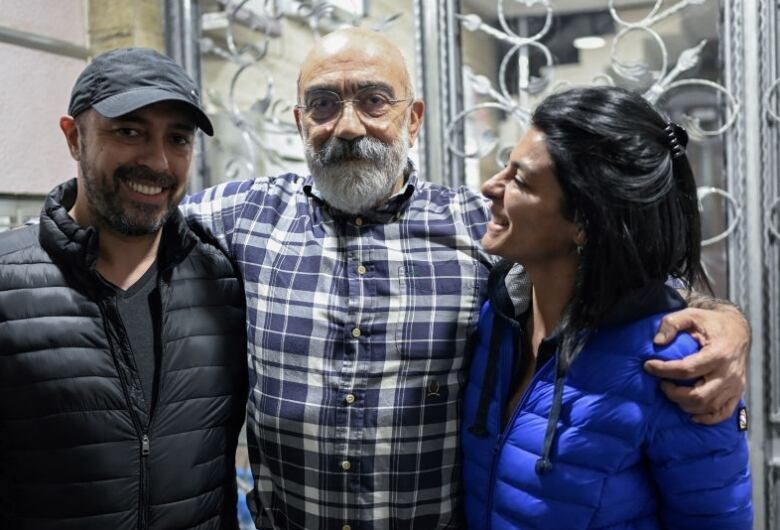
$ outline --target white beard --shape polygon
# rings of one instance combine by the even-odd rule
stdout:
[[[387,144],[375,138],[367,136],[359,139],[351,150],[352,157],[348,160],[340,160],[340,153],[348,142],[334,137],[329,140],[317,151],[307,137],[304,140],[304,149],[307,162],[318,191],[324,201],[337,210],[354,215],[367,212],[389,199],[398,182],[402,177],[407,162],[409,149],[409,133],[405,123],[401,135],[391,144]]]

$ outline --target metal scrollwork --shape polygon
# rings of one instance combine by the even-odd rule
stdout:
[[[767,91],[763,102],[767,115],[776,122],[780,123],[780,114],[774,110],[772,103],[773,95],[776,102],[780,103],[780,98],[777,94],[780,87],[780,78],[777,78],[772,84]]]
[[[742,216],[742,210],[737,200],[729,193],[722,189],[714,187],[699,187],[697,190],[700,210],[703,210],[703,200],[709,196],[714,195],[722,197],[726,200],[731,208],[732,214],[731,222],[723,232],[717,235],[702,240],[701,244],[703,247],[711,245],[721,241],[730,236],[737,228]]]
[[[686,86],[705,86],[710,87],[724,95],[728,102],[732,110],[726,117],[724,123],[719,128],[712,130],[706,130],[700,126],[700,119],[686,115],[681,120],[683,125],[695,135],[700,137],[711,136],[718,136],[726,132],[736,121],[738,117],[739,103],[731,93],[721,85],[704,79],[687,79],[670,83],[665,89],[662,94],[663,96],[678,88]]]
[[[684,0],[674,5],[659,13],[660,10],[663,5],[663,0],[657,0],[649,13],[642,20],[635,22],[629,22],[621,18],[615,6],[615,0],[609,0],[609,8],[612,18],[621,25],[626,26],[641,26],[648,27],[673,15],[691,5],[701,5],[709,0]]]
[[[534,77],[530,77],[527,87],[522,85],[519,89],[534,94],[541,92],[549,85],[552,79],[553,65],[553,58],[549,48],[538,42],[533,40],[526,40],[528,41],[518,43],[507,52],[502,60],[499,70],[499,81],[501,92],[507,98],[511,99],[510,93],[506,84],[506,73],[510,59],[524,47],[529,47],[538,49],[544,54],[546,62],[543,77],[539,78]]]
[[[297,136],[297,128],[290,118],[295,101],[291,98],[278,96],[273,74],[266,64],[270,47],[274,40],[282,39],[281,19],[287,17],[308,26],[315,38],[339,27],[360,25],[361,20],[356,17],[334,20],[335,7],[331,3],[306,1],[291,3],[289,12],[282,11],[278,0],[263,0],[260,13],[256,2],[251,11],[246,10],[249,0],[219,0],[223,10],[210,15],[225,18],[224,47],[207,36],[200,37],[201,53],[217,56],[236,67],[226,94],[213,89],[207,90],[210,103],[226,116],[239,133],[242,147],[240,152],[229,152],[223,173],[228,179],[257,174],[257,160],[263,160],[282,167],[286,160],[291,160],[289,149],[282,152],[278,147],[280,137]],[[235,27],[240,24],[253,31],[251,42],[239,46]],[[388,29],[402,15],[397,13],[377,22],[372,28],[380,31]],[[239,94],[260,93],[247,109],[239,105]],[[226,146],[216,140],[210,145],[217,151],[229,151]],[[251,76],[253,84],[251,91],[239,89]],[[304,160],[302,151],[295,160]]]
[[[716,91],[727,103],[727,110],[720,127],[712,130],[705,129],[697,119],[686,115],[681,119],[696,137],[720,136],[736,122],[740,109],[740,103],[723,85],[704,79],[690,79],[676,80],[679,76],[697,66],[706,41],[702,41],[696,46],[682,52],[673,68],[669,69],[669,61],[666,43],[651,26],[691,6],[704,4],[707,0],[684,0],[666,9],[662,9],[664,0],[657,0],[644,18],[633,23],[620,16],[614,0],[609,0],[608,7],[613,20],[621,28],[613,40],[611,54],[612,69],[617,75],[635,82],[651,73],[652,85],[642,95],[652,103],[660,103],[677,89],[700,88]],[[497,12],[500,29],[488,25],[477,14],[456,15],[465,30],[473,32],[479,31],[512,45],[500,63],[498,78],[499,88],[486,90],[480,86],[491,81],[473,77],[469,80],[476,93],[490,95],[495,101],[495,105],[512,114],[529,115],[530,109],[519,109],[519,105],[514,101],[506,84],[506,71],[513,63],[512,58],[524,47],[537,49],[544,55],[546,64],[542,78],[530,78],[526,84],[519,83],[518,90],[534,94],[541,92],[552,85],[552,92],[568,86],[567,82],[552,83],[554,72],[552,53],[541,41],[552,27],[553,7],[550,0],[515,0],[529,7],[542,4],[546,11],[545,21],[541,30],[531,37],[521,37],[511,29],[505,14],[504,0],[497,0]],[[619,57],[619,49],[626,34],[638,31],[647,33],[658,46],[661,57],[661,64],[659,70],[652,70],[647,64],[622,61]],[[455,118],[448,128],[448,132],[454,133],[465,117],[471,115],[474,109],[466,109]],[[455,155],[468,158],[487,155],[481,150],[467,154],[448,141],[449,148]],[[593,83],[615,84],[611,77],[605,74],[600,74],[593,79]]]
[[[554,11],[551,3],[547,0],[514,0],[518,3],[524,4],[528,7],[532,7],[537,4],[545,5],[546,11],[546,15],[545,22],[541,30],[537,32],[534,36],[528,37],[522,37],[515,34],[510,28],[507,22],[504,10],[504,0],[499,0],[497,6],[497,11],[499,23],[506,34],[519,41],[537,41],[544,37],[549,31],[552,25]]]
[[[737,120],[741,107],[739,100],[723,86],[710,80],[696,78],[678,79],[683,74],[691,70],[699,64],[706,40],[682,52],[674,65],[670,65],[666,42],[652,26],[692,6],[703,4],[709,0],[684,0],[664,10],[663,0],[656,0],[645,16],[638,21],[628,21],[621,16],[614,0],[608,0],[609,12],[619,30],[613,39],[610,56],[612,71],[618,76],[638,84],[649,77],[649,85],[642,94],[650,103],[661,105],[677,91],[695,89],[713,91],[724,104],[719,128],[705,128],[697,117],[685,115],[678,119],[690,130],[693,139],[723,135]],[[545,21],[541,30],[531,37],[520,36],[513,31],[505,15],[504,0],[497,0],[498,28],[492,27],[475,14],[462,14],[456,15],[465,30],[472,32],[480,31],[512,46],[501,61],[497,78],[498,90],[486,76],[467,75],[466,80],[474,92],[484,99],[480,102],[467,108],[454,117],[446,129],[446,145],[454,155],[463,158],[483,158],[497,148],[496,160],[500,165],[510,147],[500,147],[497,137],[477,128],[478,144],[476,148],[466,150],[456,145],[455,139],[468,118],[478,111],[486,109],[500,109],[526,127],[530,121],[531,109],[523,107],[511,94],[506,85],[507,69],[511,66],[519,67],[518,61],[511,60],[525,47],[537,50],[545,57],[546,65],[542,70],[542,77],[518,81],[517,93],[537,94],[547,90],[555,92],[571,86],[569,81],[553,82],[555,70],[550,50],[542,41],[552,27],[553,7],[550,0],[514,0],[529,7],[542,5],[546,12]],[[658,48],[662,63],[654,69],[644,63],[620,59],[620,50],[626,36],[636,32],[647,34]],[[712,194],[725,198],[732,213],[728,227],[721,234],[702,240],[702,246],[712,245],[729,237],[738,228],[742,215],[741,206],[734,196],[719,188],[703,187],[699,189],[699,202]],[[598,74],[590,81],[594,84],[616,84],[609,74]],[[777,92],[779,79],[766,96],[766,102]],[[767,106],[769,115],[775,120],[780,121],[780,116]]]
[[[263,38],[261,47],[254,43],[250,43],[246,44],[240,48],[237,48],[234,30],[234,26],[239,12],[249,0],[243,0],[236,3],[228,2],[226,6],[228,24],[226,28],[226,41],[231,58],[236,62],[241,62],[241,56],[248,52],[254,61],[259,61],[263,59],[268,51],[269,38]],[[264,1],[263,9],[267,12],[263,13],[267,18],[259,20],[266,21],[274,18],[269,11],[269,0]],[[250,29],[264,29],[258,24],[252,24]]]
[[[212,88],[207,90],[210,102],[228,117],[231,123],[239,132],[243,147],[242,153],[230,153],[223,171],[228,178],[257,174],[256,161],[261,157],[274,163],[282,162],[279,154],[268,139],[279,134],[288,134],[296,131],[293,124],[283,122],[277,113],[280,108],[290,108],[290,103],[276,96],[273,76],[262,63],[267,56],[272,36],[269,25],[280,18],[275,9],[275,3],[271,0],[264,1],[262,16],[256,16],[249,25],[250,29],[257,30],[257,40],[238,47],[234,28],[239,22],[239,14],[249,0],[232,1],[224,2],[223,14],[227,20],[224,36],[226,48],[221,47],[212,39],[204,36],[201,40],[201,53],[215,55],[235,65],[236,69],[230,81],[227,97]],[[248,72],[259,74],[264,80],[264,90],[248,109],[241,108],[237,100],[237,90]],[[221,143],[215,142],[213,147],[218,150],[225,149]]]
[[[488,109],[496,109],[505,110],[505,106],[500,103],[494,102],[487,102],[476,105],[457,114],[451,123],[447,127],[445,138],[446,143],[451,152],[462,158],[481,158],[493,151],[497,144],[498,140],[495,135],[483,134],[482,137],[488,141],[487,145],[480,144],[474,149],[468,152],[462,150],[451,141],[454,136],[455,127],[460,126],[462,120],[464,120],[473,113]]]
[[[773,202],[770,206],[767,211],[767,217],[766,222],[768,229],[776,241],[780,241],[780,228],[778,228],[780,225],[780,209],[780,195]],[[774,220],[775,215],[778,219],[778,224]]]
[[[700,61],[701,53],[706,43],[705,39],[693,47],[682,52],[673,68],[667,72],[669,66],[668,53],[665,42],[651,26],[693,5],[700,5],[709,0],[685,0],[662,11],[663,0],[657,0],[650,12],[645,18],[636,22],[628,22],[620,17],[615,6],[615,0],[609,0],[610,15],[622,28],[613,41],[611,57],[613,70],[620,76],[633,81],[638,81],[651,71],[647,65],[640,63],[623,63],[618,58],[618,49],[623,36],[632,31],[642,31],[651,36],[661,52],[662,62],[660,70],[653,72],[653,83],[642,95],[653,104],[660,103],[673,92],[682,88],[700,88],[711,89],[720,94],[728,102],[726,115],[722,119],[723,125],[713,130],[704,129],[701,125],[700,121],[690,116],[684,116],[681,120],[694,136],[704,137],[721,135],[735,123],[740,110],[740,103],[724,86],[709,80],[696,78],[680,80],[676,80],[681,74],[694,68]]]
[[[456,17],[467,31],[481,31],[501,41],[511,44],[509,51],[504,55],[499,66],[497,90],[487,77],[467,74],[466,78],[473,91],[481,96],[490,97],[493,101],[482,102],[467,108],[455,116],[446,128],[445,139],[448,149],[457,156],[463,158],[481,158],[491,153],[499,144],[497,136],[481,132],[482,140],[476,148],[468,151],[457,146],[454,141],[457,131],[465,126],[465,122],[472,114],[485,109],[496,109],[504,112],[518,122],[522,127],[526,127],[530,120],[530,110],[521,106],[512,96],[506,81],[508,68],[513,64],[512,59],[519,55],[523,48],[532,48],[541,52],[545,59],[546,66],[542,77],[529,77],[527,85],[519,84],[518,90],[533,94],[540,93],[552,84],[554,70],[552,52],[540,41],[552,28],[553,8],[550,0],[515,0],[529,7],[539,4],[544,6],[546,13],[545,21],[542,28],[532,37],[521,37],[514,32],[507,21],[504,8],[504,0],[498,0],[497,11],[500,30],[485,23],[478,15],[472,14],[467,15],[457,14]],[[497,163],[501,165],[502,154],[506,147],[499,147],[496,156]]]
[[[653,73],[653,78],[657,81],[661,79],[668,67],[668,54],[662,38],[655,31],[648,27],[636,25],[630,25],[620,30],[613,41],[611,52],[612,69],[620,76],[633,81],[638,81],[649,73]],[[632,32],[639,31],[644,32],[651,36],[658,46],[661,52],[662,62],[660,70],[652,72],[648,66],[643,63],[633,62],[629,63],[618,60],[618,49],[625,36]]]

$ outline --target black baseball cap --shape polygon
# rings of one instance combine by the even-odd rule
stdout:
[[[154,50],[146,48],[122,48],[103,53],[94,58],[77,79],[72,91],[68,113],[74,117],[91,107],[106,118],[115,118],[151,104],[163,101],[180,101],[187,104],[192,110],[197,125],[209,136],[213,136],[213,127],[208,117],[201,107],[197,85],[178,63]]]

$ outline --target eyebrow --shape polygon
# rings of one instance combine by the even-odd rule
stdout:
[[[350,92],[359,92],[368,89],[373,89],[382,91],[387,93],[391,98],[395,98],[395,92],[392,86],[384,82],[369,81],[350,84],[347,87]],[[343,95],[337,86],[330,84],[317,84],[309,87],[305,90],[304,95],[305,98],[309,96],[313,93],[326,91],[335,93],[342,97]]]
[[[529,166],[521,161],[510,161],[510,164],[514,170],[519,170],[523,172],[529,173],[533,170]]]

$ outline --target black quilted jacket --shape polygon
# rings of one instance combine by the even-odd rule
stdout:
[[[247,386],[244,299],[240,281],[227,257],[188,228],[178,213],[164,227],[159,258],[159,289],[162,305],[162,351],[155,407],[149,415],[114,295],[96,278],[97,232],[76,225],[66,214],[76,195],[75,179],[56,188],[47,199],[39,224],[0,234],[0,529],[10,530],[236,529],[236,487],[234,463],[238,434],[243,420]]]

